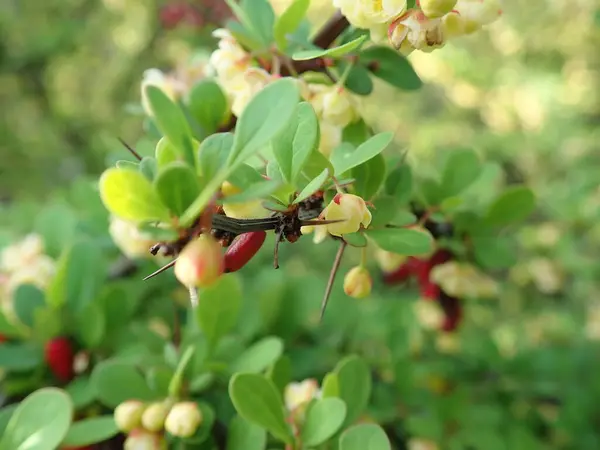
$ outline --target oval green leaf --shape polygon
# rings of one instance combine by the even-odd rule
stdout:
[[[241,372],[258,373],[264,371],[282,355],[284,346],[283,341],[277,337],[266,337],[249,347],[232,363],[231,370],[234,372]]]
[[[363,359],[354,355],[341,360],[336,367],[335,372],[337,376],[337,386],[338,392],[337,396],[343,400],[346,406],[346,417],[344,423],[347,425],[352,424],[362,413],[368,404],[371,393],[372,381],[369,366]]]
[[[535,208],[536,202],[535,195],[528,187],[521,186],[507,188],[489,207],[485,220],[488,225],[495,226],[506,226],[523,220],[532,213]]]
[[[194,169],[187,164],[182,162],[172,162],[161,168],[154,182],[155,189],[163,203],[170,209],[173,214],[179,216],[191,205],[200,192],[200,183],[197,175]]]
[[[293,203],[296,204],[307,198],[313,194],[320,189],[330,176],[328,169],[324,169],[320,174],[309,183],[305,187],[298,195]]]
[[[62,390],[55,388],[42,388],[29,395],[17,408],[12,415],[0,442],[0,449],[5,450],[55,450],[63,440],[69,430],[73,413],[73,405],[68,395]]]
[[[239,416],[234,416],[229,425],[226,450],[264,450],[267,443],[267,434],[264,428],[256,425],[245,420]]]
[[[23,372],[28,371],[42,364],[43,360],[43,349],[39,346],[32,343],[26,342],[24,343],[4,343],[0,345],[0,366],[5,370],[15,372]]]
[[[29,284],[23,284],[18,286],[13,295],[12,299],[14,312],[21,323],[31,328],[34,323],[34,319],[36,311],[44,308],[46,304],[44,294],[40,289],[33,285]]]
[[[445,164],[442,174],[441,189],[444,193],[445,198],[453,197],[459,194],[477,179],[481,172],[481,166],[480,161],[477,155],[473,150],[467,149],[460,149],[452,152],[449,156]]]
[[[230,381],[229,388],[229,394],[236,410],[241,417],[248,421],[268,430],[274,436],[278,439],[288,444],[292,444],[294,439],[289,426],[286,422],[285,418],[283,401],[274,384],[262,375],[256,374],[240,373],[233,376]]]
[[[415,90],[420,88],[423,84],[421,80],[410,63],[405,57],[389,47],[377,46],[366,49],[360,53],[360,62],[368,66],[372,63],[372,67],[371,72],[377,77],[393,86],[403,90]]]
[[[391,450],[392,448],[388,437],[383,429],[378,424],[360,424],[347,429],[340,437],[339,446],[339,450]]]
[[[161,201],[149,180],[139,172],[127,169],[110,168],[101,175],[99,185],[101,199],[107,209],[113,214],[123,219],[137,222],[144,221],[168,221],[170,217],[169,211]]]
[[[112,415],[108,416],[94,417],[78,421],[72,424],[62,444],[64,446],[76,447],[79,446],[84,446],[105,441],[120,433]]]
[[[382,152],[393,140],[393,133],[389,132],[384,132],[373,136],[359,146],[354,150],[350,151],[351,146],[343,145],[336,148],[332,153],[331,160],[336,176],[342,174],[347,171],[368,161]]]
[[[299,61],[302,60],[308,60],[323,57],[337,58],[347,54],[357,49],[364,43],[368,36],[367,35],[363,35],[347,43],[340,46],[327,49],[317,49],[300,51],[293,54],[292,59]]]
[[[294,0],[286,9],[281,16],[277,18],[274,24],[273,35],[278,48],[283,52],[287,47],[287,35],[295,32],[306,15],[310,4],[310,0]]]
[[[405,228],[384,228],[386,229],[368,230],[364,232],[382,249],[391,252],[407,256],[416,256],[428,253],[433,249],[433,238],[428,232]]]
[[[215,81],[206,79],[197,83],[189,90],[186,100],[187,106],[192,116],[202,127],[206,134],[210,134],[216,131],[219,126],[224,119],[227,111],[227,99],[221,88]]]
[[[95,367],[91,377],[92,382],[96,391],[97,398],[106,405],[111,407],[115,407],[125,400],[134,399],[145,401],[153,400],[155,396],[151,389],[149,388],[143,375],[138,371],[134,365],[106,360]]]
[[[317,400],[312,404],[307,412],[301,435],[303,444],[307,446],[317,446],[323,443],[332,437],[340,428],[344,422],[346,415],[346,404],[341,399],[334,397],[330,397]]]

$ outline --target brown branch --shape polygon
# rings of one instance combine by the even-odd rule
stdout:
[[[349,25],[348,20],[342,15],[340,11],[337,11],[326,23],[313,39],[313,44],[321,48],[328,48],[335,40]]]

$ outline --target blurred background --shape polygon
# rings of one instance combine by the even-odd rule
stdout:
[[[400,145],[410,149],[409,158],[417,165],[437,160],[446,148],[476,147],[488,160],[499,161],[506,172],[496,174],[500,180],[523,181],[537,192],[539,203],[536,213],[519,232],[520,252],[519,263],[502,276],[506,282],[498,303],[469,305],[469,323],[462,335],[462,350],[468,355],[474,341],[493,343],[499,356],[511,361],[499,374],[488,369],[489,378],[478,380],[482,393],[497,382],[512,394],[505,410],[512,418],[534,420],[535,435],[554,448],[600,449],[600,409],[593,403],[600,393],[600,282],[600,2],[596,0],[544,1],[505,0],[504,17],[483,32],[453,42],[431,54],[415,53],[409,57],[427,86],[408,95],[377,84],[375,94],[365,102],[366,120],[376,128],[395,130]],[[38,207],[67,198],[71,205],[94,202],[80,192],[84,180],[93,180],[124,151],[116,138],[121,137],[139,149],[151,151],[152,141],[145,142],[139,95],[143,72],[150,67],[169,71],[207,51],[216,43],[209,32],[229,14],[222,2],[207,0],[172,1],[146,0],[4,0],[0,5],[0,98],[3,110],[0,120],[0,199],[3,203],[1,241],[6,242],[31,230]],[[356,331],[366,348],[381,334],[392,340],[393,327],[378,327],[383,310],[369,308],[368,329]],[[312,0],[311,15],[316,25],[327,17],[331,2]],[[455,354],[457,344],[439,341],[438,351]],[[343,306],[343,294],[333,296],[331,317]],[[290,1],[273,0],[278,11]],[[305,249],[305,255],[315,256],[316,248]],[[94,226],[107,228],[105,217]],[[289,248],[283,256],[293,258]]]

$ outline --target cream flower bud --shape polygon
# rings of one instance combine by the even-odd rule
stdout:
[[[41,255],[36,257],[36,258],[12,273],[7,280],[7,288],[9,292],[13,292],[19,286],[23,284],[31,284],[43,290],[50,282],[56,273],[56,262],[46,255]]]
[[[419,4],[421,9],[425,15],[429,18],[439,18],[450,12],[455,6],[458,0],[420,0]]]
[[[419,300],[414,303],[414,312],[418,322],[424,329],[433,330],[437,330],[441,328],[445,318],[442,310],[439,305],[435,302],[423,300]]]
[[[147,257],[150,255],[149,250],[152,245],[157,241],[149,235],[140,231],[135,223],[124,220],[113,215],[110,220],[109,233],[114,243],[125,256],[132,259],[143,257]]]
[[[384,23],[388,22],[399,16],[405,11],[407,4],[406,0],[381,0],[377,1],[369,0],[334,0],[333,5],[341,10],[342,13],[353,26],[360,28],[369,28],[375,24]]]
[[[146,93],[146,86],[153,86],[157,87],[171,99],[175,100],[177,96],[177,92],[174,81],[167,75],[158,69],[153,68],[145,71],[143,75],[143,79],[141,85],[141,95],[142,105],[147,115],[152,117],[152,113]]]
[[[151,432],[157,432],[163,429],[167,415],[170,410],[170,405],[165,402],[156,402],[151,404],[146,407],[142,414],[141,421],[143,428]]]
[[[356,266],[346,273],[343,285],[344,291],[348,296],[359,299],[364,298],[370,295],[372,287],[372,280],[369,271],[364,267],[360,266]]]
[[[317,380],[313,379],[307,379],[300,382],[294,382],[290,383],[285,387],[284,394],[285,405],[288,411],[294,411],[299,407],[306,404],[315,398],[318,398],[321,394]]]
[[[458,0],[455,9],[465,21],[465,33],[469,34],[478,30],[483,26],[490,24],[499,18],[502,14],[501,3],[497,0]]]
[[[437,450],[439,449],[438,445],[434,442],[429,440],[418,438],[413,438],[408,441],[407,450]]]
[[[236,82],[237,78],[241,76],[250,66],[251,58],[237,42],[227,29],[218,29],[213,32],[213,36],[219,38],[218,49],[213,52],[210,57],[208,70],[211,70],[215,73],[218,80],[225,90],[229,92],[231,84]]]
[[[372,216],[366,205],[364,200],[360,197],[352,194],[346,194],[338,193],[323,211],[322,216],[327,220],[344,220],[341,222],[326,225],[328,233],[337,236],[356,232],[362,227],[368,227],[371,222]]]
[[[472,265],[455,261],[451,261],[446,263],[438,265],[431,270],[430,278],[434,283],[439,284],[443,291],[450,296],[458,298],[487,298],[496,296],[498,293],[497,283]]]
[[[246,219],[261,218],[269,216],[271,212],[262,206],[262,201],[260,199],[241,203],[224,203],[223,206],[224,213],[229,217],[237,219]],[[225,198],[226,197],[238,194],[243,191],[227,181],[221,185],[221,192]]]
[[[397,269],[407,260],[406,256],[386,251],[381,249],[377,249],[375,256],[378,264],[382,271],[386,273],[395,271]]]
[[[165,429],[174,436],[184,438],[193,436],[200,425],[202,421],[202,414],[195,402],[182,402],[174,405],[168,414],[165,423]]]
[[[312,93],[310,101],[316,113],[323,121],[327,122],[331,125],[342,127],[342,128],[353,122],[358,118],[358,114],[352,98],[346,89],[334,85],[332,86],[318,84],[314,84],[309,86]]]
[[[442,24],[442,31],[444,35],[447,39],[454,38],[464,35],[466,32],[467,26],[466,19],[461,16],[458,12],[450,12],[441,18]]]
[[[43,254],[44,250],[44,244],[41,236],[34,234],[29,234],[20,241],[13,244],[3,249],[1,255],[0,270],[10,273],[26,266]]]
[[[186,287],[205,287],[211,285],[222,275],[224,268],[224,258],[222,249],[218,242],[209,235],[203,234],[199,238],[187,244],[177,259],[174,268],[174,272],[177,279]]]
[[[130,433],[124,443],[124,450],[167,450],[167,443],[163,436],[140,429],[136,429]]]
[[[114,411],[114,419],[117,426],[123,433],[128,433],[141,426],[141,420],[145,407],[143,402],[135,400],[129,400],[124,402],[123,402],[116,407]]]
[[[229,90],[233,100],[231,109],[234,114],[239,117],[242,113],[246,106],[254,96],[270,83],[277,78],[272,75],[263,69],[257,68],[248,68],[245,72],[232,83]]]
[[[318,151],[328,158],[333,150],[341,144],[342,140],[342,127],[330,124],[331,123],[324,121],[320,121],[320,141]]]

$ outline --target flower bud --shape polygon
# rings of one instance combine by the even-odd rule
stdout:
[[[184,438],[191,437],[196,432],[202,421],[202,414],[195,402],[182,402],[174,405],[168,413],[165,423],[165,428],[171,435]]]
[[[44,243],[40,235],[34,234],[29,234],[20,241],[4,248],[0,255],[0,270],[4,272],[11,273],[23,269],[43,255],[44,249]]]
[[[142,429],[136,429],[129,434],[124,444],[124,450],[167,450],[167,444],[165,439],[161,436]]]
[[[420,0],[420,7],[424,14],[429,18],[439,18],[450,12],[455,6],[458,0]]]
[[[336,236],[357,232],[362,227],[368,227],[371,222],[372,217],[364,201],[361,197],[351,194],[347,194],[337,193],[328,206],[323,210],[322,215],[326,220],[344,220],[341,222],[330,224],[326,226],[329,233]]]
[[[414,304],[414,312],[418,322],[424,329],[433,330],[437,330],[441,328],[445,319],[443,311],[436,302],[416,301]]]
[[[376,259],[381,270],[386,273],[393,272],[397,270],[404,265],[407,259],[406,256],[391,252],[380,249],[377,249],[376,254]]]
[[[341,144],[342,140],[342,127],[330,124],[330,123],[322,120],[320,123],[320,140],[318,149],[320,153],[327,157],[329,157],[334,149]]]
[[[465,28],[464,31],[467,35],[479,30],[483,26],[490,24],[499,18],[502,13],[501,5],[499,0],[458,0],[455,8],[463,19]]]
[[[311,98],[311,104],[319,118],[323,121],[333,126],[341,127],[342,128],[353,122],[358,118],[358,114],[350,96],[346,89],[339,87],[335,85],[331,86],[321,85],[311,85],[311,90],[313,94]]]
[[[142,257],[149,257],[149,248],[156,242],[150,235],[140,232],[136,224],[119,218],[113,215],[110,220],[109,233],[114,243],[125,256],[132,259]]]
[[[251,68],[246,69],[242,76],[238,77],[231,85],[230,89],[234,100],[231,107],[232,113],[239,117],[247,105],[253,97],[276,78],[264,69],[251,67]]]
[[[123,433],[128,433],[141,426],[141,420],[145,407],[145,406],[141,401],[133,400],[130,400],[123,402],[117,406],[114,412],[114,419],[117,426]]]
[[[361,266],[356,266],[347,273],[345,277],[343,287],[346,294],[354,298],[365,298],[370,294],[372,286],[372,279],[367,269]]]
[[[142,414],[141,421],[143,428],[151,432],[157,432],[163,429],[167,415],[170,409],[170,405],[165,402],[155,402],[146,407]]]
[[[288,411],[294,411],[299,407],[309,402],[313,399],[319,397],[321,393],[317,380],[313,379],[307,379],[300,382],[294,382],[290,383],[285,387],[284,396],[285,404]]]
[[[434,442],[429,440],[418,438],[413,438],[408,441],[407,450],[439,450],[438,445]]]
[[[205,287],[211,285],[220,277],[224,270],[224,259],[221,246],[212,236],[202,234],[199,238],[187,244],[179,256],[174,267],[175,276],[185,287]]]

